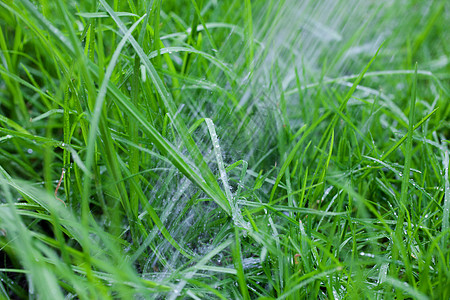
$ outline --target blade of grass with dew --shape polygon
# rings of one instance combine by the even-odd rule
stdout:
[[[237,204],[237,199],[232,195],[230,186],[228,182],[228,178],[227,173],[225,169],[219,143],[218,137],[216,133],[214,124],[210,118],[206,118],[204,119],[209,131],[215,155],[220,174],[220,178],[223,184],[226,196],[228,201],[231,208],[231,212],[233,220],[236,226],[244,228],[248,230],[250,228],[248,223],[244,221],[243,217]]]

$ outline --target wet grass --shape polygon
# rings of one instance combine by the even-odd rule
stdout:
[[[425,2],[331,1],[106,1],[76,2],[19,0],[0,2],[0,250],[0,299],[91,299],[273,299],[411,299],[446,299],[450,297],[450,186],[449,182],[450,90],[449,34],[450,7],[446,1]]]

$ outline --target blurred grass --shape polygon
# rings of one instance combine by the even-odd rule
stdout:
[[[183,0],[171,1],[95,1],[85,2],[6,0],[0,1],[0,254],[0,299],[95,299],[174,299],[178,298],[261,299],[384,299],[388,298],[449,299],[450,274],[448,145],[450,138],[449,37],[450,5],[445,1],[245,1]]]

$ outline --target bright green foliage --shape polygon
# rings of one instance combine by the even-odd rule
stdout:
[[[294,0],[240,1],[236,0],[96,1],[0,0],[0,299],[373,299],[450,299],[450,186],[449,177],[450,109],[450,2],[443,0],[432,1]]]

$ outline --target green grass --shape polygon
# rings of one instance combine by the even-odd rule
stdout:
[[[450,110],[450,31],[450,6],[448,1],[252,1],[179,0],[175,1],[58,1],[1,0],[0,13],[0,299],[393,299],[450,299],[450,189],[449,176]]]

